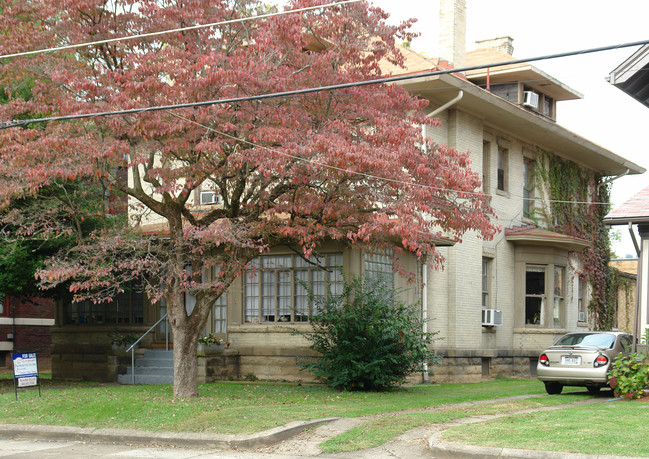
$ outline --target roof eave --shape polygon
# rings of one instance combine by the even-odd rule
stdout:
[[[405,88],[413,92],[420,92],[420,96],[431,100],[441,105],[454,97],[458,90],[464,90],[464,98],[455,106],[469,112],[504,131],[552,151],[585,167],[608,176],[624,174],[643,174],[646,169],[582,137],[555,123],[522,108],[477,86],[470,84],[464,79],[453,75],[441,74],[406,80],[400,83]],[[430,89],[435,91],[425,92]]]

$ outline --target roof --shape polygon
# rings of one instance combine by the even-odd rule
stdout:
[[[608,213],[604,220],[604,223],[610,225],[619,225],[631,223],[649,223],[649,187],[646,187],[623,204],[615,209]]]
[[[527,86],[551,97],[558,101],[567,100],[582,99],[583,95],[575,90],[530,64],[524,62],[485,69],[471,70],[466,72],[467,78],[477,84],[486,84],[488,77],[490,84],[496,84],[517,81],[525,81]],[[467,52],[466,57],[467,66],[474,66],[505,62],[514,60],[514,57],[504,52],[489,47]]]
[[[608,81],[612,84],[644,105],[649,107],[649,44],[642,46],[642,47],[609,74]]]
[[[539,228],[534,225],[524,225],[505,229],[505,236],[506,240],[514,243],[518,243],[530,245],[535,245],[550,246],[574,252],[583,250],[591,246],[591,243],[587,240]]]
[[[516,136],[549,151],[553,151],[570,160],[584,167],[607,176],[626,174],[640,174],[645,172],[644,168],[572,132],[561,126],[500,97],[468,81],[464,75],[451,74],[425,75],[425,72],[431,72],[447,68],[448,62],[425,57],[408,48],[398,46],[405,57],[404,69],[387,63],[382,63],[382,70],[393,75],[414,75],[422,72],[422,77],[402,81],[399,85],[419,97],[427,99],[435,106],[441,106],[456,97],[460,89],[465,94],[455,107],[471,114],[507,132],[515,133]]]
[[[404,58],[404,62],[403,67],[398,66],[391,63],[386,60],[380,62],[381,71],[385,74],[398,75],[408,75],[428,72],[452,68],[448,62],[437,58],[428,58],[416,52],[410,48],[400,45],[396,45]]]

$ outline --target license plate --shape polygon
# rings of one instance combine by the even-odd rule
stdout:
[[[579,365],[581,360],[582,359],[578,356],[562,356],[562,364],[565,365]]]

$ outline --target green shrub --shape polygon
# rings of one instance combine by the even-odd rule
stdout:
[[[633,399],[642,397],[649,388],[649,365],[646,363],[649,356],[649,347],[644,352],[625,355],[620,354],[612,365],[609,371],[609,383],[617,396]],[[648,344],[649,330],[644,335],[644,343]]]
[[[321,357],[298,363],[302,368],[308,370],[332,387],[348,390],[381,390],[403,382],[409,374],[422,370],[424,362],[438,363],[439,357],[427,348],[434,334],[422,332],[421,310],[415,305],[405,305],[397,300],[395,292],[381,282],[358,277],[343,285],[343,292],[339,295],[329,295],[326,300],[315,301],[317,313],[311,320],[312,332],[302,333],[310,343],[310,348],[318,353]]]

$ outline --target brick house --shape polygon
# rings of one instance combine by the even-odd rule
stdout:
[[[50,358],[51,334],[50,329],[54,324],[55,302],[47,298],[37,298],[23,299],[4,297],[0,302],[0,367],[11,368],[12,362],[11,353],[37,352],[39,370],[49,370],[51,366]]]
[[[635,314],[636,289],[638,265],[638,259],[624,258],[626,259],[614,259],[609,263],[616,273],[613,298],[615,299],[617,329],[629,333],[633,333]]]
[[[565,332],[590,328],[587,306],[591,289],[578,277],[581,268],[571,255],[590,247],[590,241],[543,229],[548,226],[539,211],[548,205],[548,190],[533,181],[535,165],[544,163],[544,151],[577,165],[587,174],[609,176],[644,173],[643,168],[556,124],[557,102],[582,98],[581,94],[529,64],[521,63],[485,70],[474,70],[463,75],[447,74],[424,76],[403,82],[402,86],[413,94],[430,101],[430,116],[439,118],[442,126],[426,129],[422,134],[460,151],[469,151],[474,170],[479,171],[497,217],[495,223],[504,229],[490,242],[468,233],[459,244],[438,247],[446,259],[444,271],[433,271],[408,255],[400,261],[411,271],[417,273],[419,282],[410,286],[393,271],[390,253],[366,253],[333,243],[319,248],[325,265],[331,268],[344,267],[346,273],[375,275],[390,279],[396,288],[408,287],[405,301],[421,300],[423,311],[430,320],[428,329],[440,333],[433,346],[445,359],[429,378],[437,381],[474,380],[497,375],[530,377],[534,372],[538,353]],[[308,330],[309,309],[299,283],[303,278],[316,289],[327,281],[337,284],[336,269],[327,274],[310,266],[288,249],[276,249],[256,261],[261,273],[256,276],[241,276],[215,305],[205,331],[225,336],[230,343],[230,354],[236,362],[236,376],[252,373],[263,379],[302,380],[310,377],[297,371],[296,357],[307,354],[305,341],[291,330]],[[57,311],[57,326],[53,331],[53,372],[94,379],[111,379],[114,375],[107,368],[108,331],[116,330],[143,333],[164,314],[164,305],[150,305],[140,295],[126,294],[108,305],[68,304]],[[439,69],[513,60],[512,38],[507,37],[479,42],[477,51],[465,52],[465,0],[441,1],[441,59],[429,59],[405,47],[406,69],[385,66],[384,71],[412,75]],[[213,191],[206,189],[194,195],[196,207],[218,205]],[[163,324],[147,337],[146,347],[166,340]],[[272,298],[263,292],[285,292]],[[415,379],[428,380],[430,375],[422,374]]]

